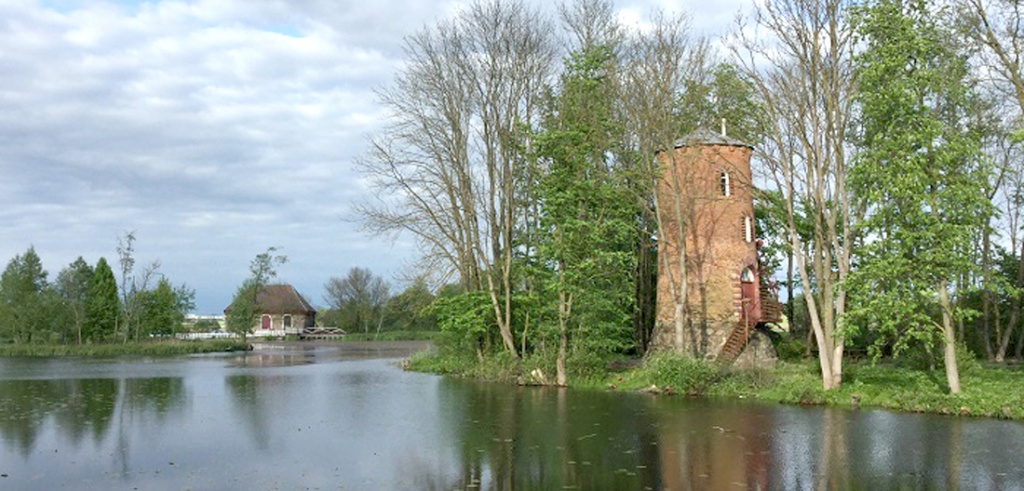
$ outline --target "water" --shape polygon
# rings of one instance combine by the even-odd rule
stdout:
[[[1018,466],[1024,451],[1024,423],[989,420],[684,399],[686,398],[491,385],[402,371],[393,364],[409,350],[347,345],[262,350],[244,355],[210,355],[163,359],[0,359],[0,489],[242,489],[773,489],[1024,489],[1024,471]]]

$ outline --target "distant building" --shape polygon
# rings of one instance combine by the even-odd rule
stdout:
[[[256,336],[277,337],[292,335],[300,335],[305,328],[312,328],[315,324],[316,310],[297,292],[293,286],[286,284],[265,285],[257,296],[257,313],[252,335]],[[225,315],[231,309],[229,305],[225,310]]]
[[[762,323],[778,321],[781,313],[772,285],[762,274],[758,261],[756,231],[754,227],[753,191],[750,159],[753,149],[750,145],[705,129],[701,129],[677,141],[672,150],[658,153],[663,172],[657,188],[663,241],[659,246],[659,262],[656,327],[652,341],[655,348],[669,348],[695,356],[729,362],[738,357],[757,334],[756,327]]]

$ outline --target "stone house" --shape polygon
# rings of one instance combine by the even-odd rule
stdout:
[[[252,336],[279,337],[302,334],[304,329],[311,328],[315,325],[316,310],[299,294],[293,286],[286,284],[273,284],[264,286],[257,296],[257,314]],[[225,309],[225,315],[230,310],[230,306]]]
[[[662,232],[659,253],[656,324],[652,341],[656,349],[670,348],[695,356],[732,362],[758,334],[757,325],[778,320],[781,313],[774,288],[768,278],[762,278],[758,262],[756,231],[754,225],[753,190],[750,160],[753,149],[750,145],[702,128],[677,141],[671,151],[660,152],[658,156],[662,172],[657,188]]]

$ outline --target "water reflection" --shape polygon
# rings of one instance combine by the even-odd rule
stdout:
[[[540,388],[508,387],[402,372],[387,360],[369,359],[365,349],[349,353],[333,348],[180,359],[166,361],[50,362],[0,360],[0,475],[0,489],[160,488],[165,489],[663,489],[1024,489],[1024,472],[1016,464],[1024,451],[1024,425],[1015,422],[899,414],[877,411],[847,411]]]

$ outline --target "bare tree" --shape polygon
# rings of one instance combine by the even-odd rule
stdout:
[[[135,273],[134,243],[136,239],[134,230],[118,238],[117,251],[120,263],[121,280],[120,287],[122,300],[120,324],[121,333],[123,342],[127,342],[130,336],[139,339],[141,327],[137,322],[143,308],[141,293],[148,291],[150,283],[157,274],[161,264],[159,260],[154,261],[145,267],[139,274]]]
[[[634,33],[627,45],[623,75],[622,104],[627,128],[632,136],[639,173],[646,178],[646,187],[642,188],[638,198],[646,201],[648,196],[653,196],[653,209],[648,210],[647,221],[657,225],[658,244],[674,243],[678,245],[675,251],[660,250],[659,258],[663,274],[677,264],[680,275],[667,275],[674,321],[673,344],[677,350],[682,351],[686,324],[685,309],[688,301],[687,268],[687,224],[694,209],[693,197],[679,191],[663,197],[654,192],[656,181],[662,177],[661,167],[655,156],[659,151],[672,149],[680,127],[673,114],[676,98],[684,89],[686,82],[704,79],[708,66],[709,49],[707,39],[691,37],[690,19],[686,15],[671,16],[656,14],[650,31]],[[675,152],[668,151],[664,154],[667,161],[662,164],[669,168],[683,168],[682,162],[675,162]],[[685,173],[672,173],[672,189],[684,189],[687,183],[674,181],[686,180]],[[676,226],[670,227],[661,219],[671,215]]]
[[[385,314],[385,307],[390,298],[390,285],[382,278],[375,275],[367,268],[356,267],[350,269],[344,278],[331,277],[325,286],[327,293],[325,299],[331,308],[340,312],[365,333],[369,332],[371,325],[375,326],[379,333]]]
[[[854,87],[852,71],[853,30],[847,21],[848,0],[767,0],[756,7],[753,27],[742,22],[730,47],[749,79],[753,81],[763,101],[769,128],[759,154],[766,164],[768,176],[786,198],[786,229],[809,312],[810,321],[817,344],[823,385],[826,390],[841,385],[844,343],[841,333],[841,321],[846,308],[846,293],[843,282],[850,270],[854,225],[857,220],[847,185],[847,144]],[[800,231],[801,223],[809,227],[810,235],[806,240]]]
[[[960,19],[964,21],[969,38],[981,48],[978,61],[991,76],[989,80],[993,89],[1015,105],[1017,110],[1015,119],[1018,123],[1024,116],[1024,5],[1011,0],[968,0],[961,5]],[[1020,265],[1012,286],[1019,291],[1024,285],[1024,241],[1020,240],[1019,234],[1022,199],[1020,155],[1016,148],[1004,148],[1000,159],[1006,174],[1006,186],[1002,186],[1007,213],[1006,217],[1011,254],[1015,254]],[[1019,327],[1021,302],[1021,296],[1018,292],[1011,299],[1010,318],[1002,333],[996,328],[997,350],[992,354],[987,336],[985,344],[991,358],[1001,362],[1005,357],[1013,332],[1020,331],[1015,353],[1019,359],[1024,353],[1024,328]],[[985,313],[984,324],[987,331],[991,299],[986,292],[984,305]],[[1022,135],[1019,128],[1014,136],[1020,141]]]
[[[464,289],[488,291],[505,350],[518,354],[512,334],[512,290],[513,230],[522,219],[523,208],[517,200],[519,170],[528,147],[523,124],[536,118],[538,99],[554,65],[555,55],[548,21],[521,1],[479,1],[470,5],[454,19],[406,39],[407,66],[398,75],[393,85],[379,92],[380,100],[391,110],[390,123],[373,142],[370,153],[360,163],[381,194],[377,202],[360,207],[368,228],[377,232],[409,232],[418,239],[435,269],[457,272]]]

